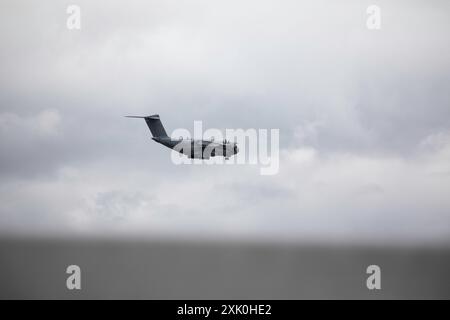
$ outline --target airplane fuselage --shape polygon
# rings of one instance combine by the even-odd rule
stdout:
[[[205,159],[209,159],[210,157],[221,156],[225,157],[227,159],[231,156],[238,153],[239,150],[235,143],[224,141],[223,143],[219,143],[212,140],[190,139],[173,139],[169,137],[152,137],[153,140],[165,146],[178,152],[186,155],[191,158]]]

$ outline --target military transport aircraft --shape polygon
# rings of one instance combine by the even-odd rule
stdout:
[[[227,161],[230,156],[237,154],[239,151],[236,142],[231,142],[224,139],[221,143],[213,141],[214,139],[209,140],[191,139],[185,138],[173,139],[167,135],[160,119],[159,115],[153,115],[149,116],[125,116],[129,118],[143,118],[146,122],[152,134],[152,139],[157,142],[182,154],[186,154],[189,158],[206,159],[216,156],[223,156]]]

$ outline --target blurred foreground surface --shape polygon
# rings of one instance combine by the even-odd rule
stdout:
[[[261,244],[246,242],[204,242],[115,240],[23,239],[2,237],[0,241],[0,299],[41,299],[57,298],[68,299],[224,299],[340,299],[353,298],[360,299],[425,298],[450,299],[450,247],[428,247],[418,248],[396,247],[389,248],[379,247],[276,244]],[[80,265],[82,273],[82,290],[66,290],[66,267],[73,264]],[[366,287],[366,267],[372,264],[381,266],[381,290],[369,291]]]

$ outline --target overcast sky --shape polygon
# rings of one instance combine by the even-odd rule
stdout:
[[[276,1],[272,0],[112,1],[32,1],[3,0],[0,5],[0,233],[51,234],[93,234],[282,239],[331,241],[450,242],[450,3],[446,1]],[[261,176],[257,165],[173,165],[169,150],[153,142],[144,121],[122,118],[127,114],[147,115],[159,113],[168,133],[177,128],[193,129],[193,120],[203,120],[203,128],[280,128],[280,172],[275,176]],[[366,29],[366,8],[372,3],[381,7],[381,30]],[[67,5],[76,3],[81,9],[81,30],[66,29]]]

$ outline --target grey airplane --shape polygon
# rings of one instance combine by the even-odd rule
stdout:
[[[221,156],[228,160],[230,156],[237,154],[239,150],[236,142],[230,142],[225,139],[221,142],[217,142],[213,139],[209,140],[181,138],[173,139],[167,135],[160,119],[159,115],[153,115],[149,116],[125,116],[129,118],[143,118],[151,132],[153,140],[169,148],[186,155],[190,158],[203,159],[209,159],[210,157]]]

